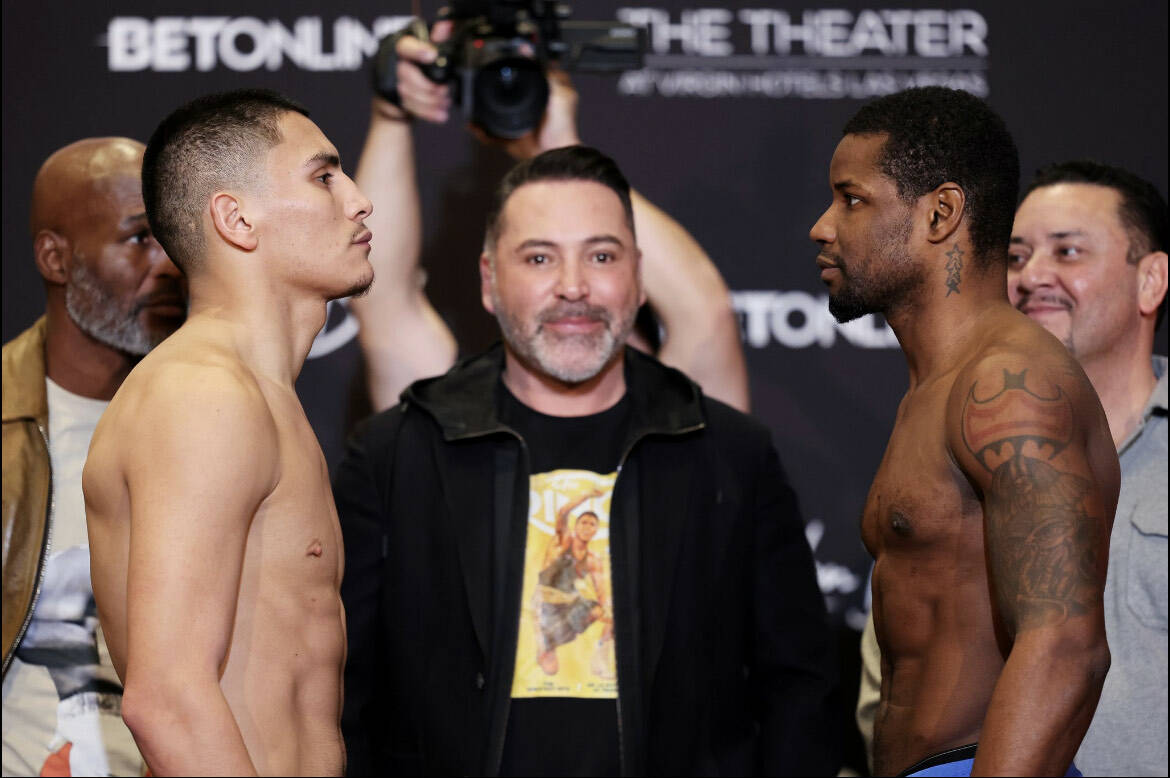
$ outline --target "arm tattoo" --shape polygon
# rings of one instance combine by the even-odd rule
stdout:
[[[964,253],[956,242],[954,247],[945,254],[948,258],[946,265],[947,274],[946,285],[948,290],[946,296],[950,296],[952,292],[955,293],[960,293],[961,272],[963,264],[962,259]]]
[[[1008,610],[1008,619],[1017,629],[1059,623],[1090,610],[1100,598],[1097,577],[1096,521],[1086,513],[1085,498],[1092,488],[1089,479],[1056,469],[1050,462],[1072,442],[1073,406],[1058,385],[1050,397],[1038,395],[1025,386],[1026,369],[1017,374],[1004,370],[1003,387],[993,395],[981,398],[972,384],[962,410],[962,433],[965,446],[991,477],[984,503],[989,560],[997,598]]]

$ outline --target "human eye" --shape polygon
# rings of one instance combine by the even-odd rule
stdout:
[[[861,203],[862,202],[861,198],[851,194],[845,193],[843,196],[845,204],[847,208],[852,208]]]
[[[331,172],[324,172],[315,176],[315,180],[319,181],[327,186],[329,185],[334,177],[334,174]]]
[[[534,265],[544,265],[550,262],[549,256],[545,254],[531,254],[526,259],[526,263]]]
[[[607,251],[598,251],[593,254],[593,261],[600,264],[612,263],[616,258],[614,253]]]
[[[149,229],[143,228],[128,236],[126,240],[129,243],[136,245],[140,245],[145,243],[151,238],[151,233]]]
[[[1009,251],[1008,262],[1009,268],[1018,269],[1022,268],[1027,262],[1030,256],[1026,250],[1018,249],[1013,251]]]
[[[1072,260],[1080,258],[1082,251],[1079,246],[1071,245],[1059,245],[1056,248],[1054,253],[1061,259]]]

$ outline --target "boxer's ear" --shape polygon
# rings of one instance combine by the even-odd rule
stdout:
[[[240,196],[229,192],[218,192],[212,196],[210,203],[210,217],[216,233],[222,240],[240,250],[249,252],[255,250],[259,243],[259,238],[253,225],[244,212],[244,206]]]
[[[926,201],[928,226],[927,235],[929,242],[937,244],[953,239],[963,220],[965,205],[965,194],[960,186],[952,182],[945,182],[923,197]]]

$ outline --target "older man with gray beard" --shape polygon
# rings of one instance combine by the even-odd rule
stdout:
[[[122,688],[110,663],[96,615],[90,580],[87,529],[80,478],[93,430],[106,405],[138,360],[182,324],[186,311],[186,282],[151,235],[142,198],[140,176],[144,145],[126,138],[91,138],[72,143],[50,156],[40,169],[33,188],[31,227],[34,259],[46,286],[46,314],[3,349],[3,775],[70,775],[141,774],[145,766],[120,717]]]
[[[573,146],[546,152],[514,167],[497,190],[479,263],[483,304],[499,321],[505,343],[439,377],[414,383],[399,406],[374,416],[358,429],[333,484],[347,549],[344,586],[350,645],[343,719],[352,775],[381,770],[434,774],[835,774],[837,762],[828,740],[825,612],[798,509],[765,427],[707,396],[688,377],[624,345],[644,292],[628,184],[613,161],[592,148]],[[572,526],[580,542],[565,540]]]

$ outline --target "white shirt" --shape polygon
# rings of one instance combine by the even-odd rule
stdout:
[[[131,736],[121,719],[121,685],[114,671],[98,623],[90,579],[89,551],[82,485],[82,473],[94,429],[108,403],[73,394],[46,378],[49,414],[49,448],[52,471],[48,557],[33,617],[3,683],[3,775],[61,774],[63,768],[70,775],[142,775],[146,770]]]

